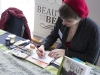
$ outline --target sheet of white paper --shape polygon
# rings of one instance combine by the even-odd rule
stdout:
[[[34,50],[33,55],[31,57],[41,61],[49,64],[54,58],[52,58],[48,56],[49,52],[50,51],[46,51],[46,53],[45,58],[39,58],[36,52],[36,50]]]

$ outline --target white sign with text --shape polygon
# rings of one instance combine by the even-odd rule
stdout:
[[[35,13],[34,18],[35,16],[34,21],[34,28],[33,35],[37,35],[40,36],[45,37],[50,33],[54,26],[59,15],[58,9],[62,3],[62,0],[41,0],[43,1],[39,0],[35,0]]]

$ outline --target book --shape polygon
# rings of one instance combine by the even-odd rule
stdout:
[[[57,75],[89,75],[91,70],[91,67],[79,62],[80,61],[77,61],[72,58],[66,57],[68,56],[64,56],[62,60],[62,64],[61,62]]]
[[[71,58],[83,64],[84,64],[86,63],[81,60],[75,57],[73,58]]]
[[[17,48],[15,48],[12,50],[12,54],[17,57],[22,58],[35,64],[43,68],[47,67],[50,63],[50,62],[54,60],[55,59],[48,56],[49,52],[50,51],[46,51],[46,54],[44,58],[39,58],[36,52],[36,49],[30,48],[30,44],[25,47],[17,46]],[[8,53],[7,51],[6,53]]]

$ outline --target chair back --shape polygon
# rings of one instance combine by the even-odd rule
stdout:
[[[7,31],[18,36],[22,37],[24,32],[25,27],[24,29],[24,22],[23,24],[22,18],[18,18],[14,16],[11,16],[9,20],[7,21],[5,25],[6,25],[8,26],[4,29]]]

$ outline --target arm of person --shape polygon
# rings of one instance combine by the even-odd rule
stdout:
[[[42,45],[44,45],[46,50],[50,48],[48,47],[50,47],[56,42],[59,37],[58,33],[59,25],[59,17],[58,20],[57,20],[55,25],[54,26],[53,30],[51,32],[46,38],[45,40],[44,38],[44,42],[43,40]]]
[[[59,37],[58,32],[59,18],[58,19],[53,29],[49,35],[43,40],[42,44],[39,48],[39,50],[37,50],[37,53],[40,58],[42,58],[46,55],[44,53],[46,52],[44,51],[49,49],[49,47],[50,47],[54,44],[58,37]]]

